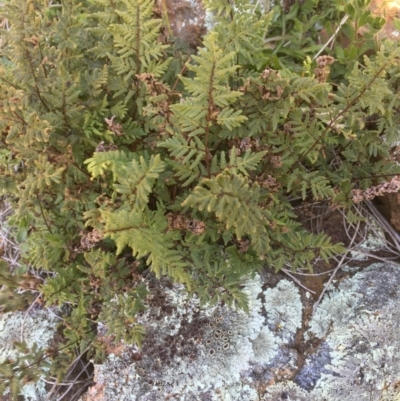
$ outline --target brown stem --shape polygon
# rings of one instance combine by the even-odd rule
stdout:
[[[48,112],[50,111],[43,99],[40,92],[37,80],[32,63],[32,60],[31,60],[29,51],[28,46],[25,40],[21,41],[24,43],[26,58],[28,61],[30,70],[35,83],[35,86],[36,92],[40,101]],[[25,29],[25,15],[23,15],[22,20],[22,24]]]
[[[113,0],[110,0],[110,4],[113,10],[115,11],[116,9],[116,8],[115,4]],[[122,19],[121,19],[120,15],[115,12],[115,13],[117,16],[117,20],[119,25],[120,24],[122,23]]]
[[[168,13],[168,8],[166,2],[166,0],[161,0],[161,1],[163,8],[163,15],[165,19],[169,36],[171,37],[173,36],[173,32],[171,26]]]
[[[180,77],[179,76],[184,74],[187,68],[187,63],[189,62],[190,58],[189,59],[186,63],[185,63],[180,72],[175,80],[175,81],[171,90],[173,92],[174,92],[178,83],[180,79]]]
[[[4,78],[2,77],[0,77],[0,80],[4,82],[9,85],[15,89],[22,90],[22,87],[19,86],[10,82]]]
[[[41,96],[36,76],[34,72],[34,69],[32,64],[32,60],[30,59],[30,55],[28,50],[26,48],[26,56],[29,63],[29,65],[33,79],[34,79],[36,92],[40,101],[48,112],[50,111],[50,110],[46,104]]]
[[[47,73],[47,71],[45,65],[43,63],[44,58],[43,55],[42,49],[40,43],[39,41],[38,46],[42,61],[40,65],[41,65],[42,68],[46,79],[48,78]]]

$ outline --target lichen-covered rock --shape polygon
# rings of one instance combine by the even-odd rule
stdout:
[[[321,342],[319,347],[306,361],[295,379],[296,384],[290,381],[280,383],[267,387],[263,400],[268,401],[288,400],[305,401],[315,400],[322,401],[400,401],[400,356],[399,352],[400,346],[400,293],[398,284],[400,280],[400,265],[377,263],[341,283],[337,289],[332,289],[319,306],[310,324],[305,339],[319,338]]]
[[[96,380],[98,388],[106,401],[157,401],[171,397],[176,400],[189,401],[193,400],[208,401],[255,401],[260,399],[257,387],[261,378],[266,379],[271,376],[271,366],[290,365],[295,369],[296,353],[282,348],[291,341],[301,322],[302,307],[298,291],[293,284],[285,280],[280,282],[276,289],[264,291],[264,303],[261,299],[262,289],[261,279],[257,276],[247,282],[244,291],[249,296],[249,313],[219,305],[219,306],[201,308],[197,297],[189,298],[183,288],[178,285],[170,286],[149,277],[148,284],[151,295],[148,300],[148,309],[138,317],[138,322],[146,326],[147,334],[141,350],[128,346],[120,356],[111,355],[105,364],[96,366]],[[141,355],[132,361],[132,353]]]
[[[300,386],[303,390],[311,391],[315,386],[318,381],[321,377],[323,373],[329,373],[325,367],[331,363],[332,359],[330,353],[330,349],[329,345],[324,341],[313,354],[309,357],[308,357],[298,373],[295,375],[294,382]]]
[[[326,401],[353,401],[366,400],[375,401],[400,399],[400,392],[398,386],[400,379],[400,337],[399,333],[400,319],[400,293],[398,284],[400,280],[400,266],[393,264],[377,263],[341,283],[338,289],[331,292],[320,305],[310,325],[310,330],[313,334],[322,339],[325,347],[329,347],[331,360],[329,364],[325,365],[315,388],[311,393],[318,392]]]
[[[357,310],[357,305],[359,305],[362,295],[350,288],[348,291],[339,291],[335,290],[327,294],[318,308],[310,324],[310,332],[320,339],[324,338],[332,327],[332,326],[339,327],[345,325],[348,321],[356,316]]]
[[[196,298],[188,298],[182,287],[159,284],[157,280],[149,280],[150,295],[148,308],[138,319],[148,328],[142,351],[128,346],[120,356],[110,355],[106,363],[96,367],[97,386],[103,401],[157,401],[168,399],[187,401],[376,401],[400,401],[400,334],[400,265],[377,263],[342,281],[336,289],[332,287],[314,314],[304,335],[305,344],[312,344],[304,360],[294,340],[302,323],[302,306],[298,289],[288,280],[281,280],[276,287],[262,291],[259,277],[249,280],[245,289],[250,299],[250,315],[221,306],[201,308]],[[92,401],[99,399],[94,397],[86,399]],[[140,359],[131,356],[140,354]]]
[[[400,292],[398,283],[400,282],[400,265],[385,263],[376,263],[342,282],[337,289],[332,289],[319,306],[310,324],[305,339],[318,338],[321,342],[316,351],[308,358],[295,378],[296,384],[290,381],[267,387],[264,397],[265,401],[291,400],[304,401],[314,400],[323,401],[400,401],[400,330]]]
[[[400,347],[399,325],[400,321],[399,300],[391,301],[378,309],[372,308],[359,311],[359,316],[349,320],[346,326],[335,327],[326,339],[331,349],[332,362],[326,368],[329,372],[322,374],[317,387],[328,401],[354,401],[366,399],[373,401],[400,399],[400,392],[398,386],[400,379],[400,356],[398,351]]]
[[[0,363],[4,362],[7,358],[16,359],[18,355],[18,351],[14,345],[16,341],[20,342],[25,341],[28,348],[32,348],[35,344],[39,349],[45,349],[54,335],[55,323],[55,319],[50,317],[49,313],[45,311],[40,310],[30,314],[28,314],[21,312],[6,313],[0,316]]]
[[[17,312],[4,313],[0,317],[0,364],[9,359],[16,360],[20,357],[20,351],[15,346],[15,342],[25,342],[26,346],[31,350],[35,345],[39,351],[47,347],[54,336],[56,327],[56,322],[55,315],[51,315],[47,310],[37,310],[31,313]],[[20,393],[24,400],[29,401],[40,401],[44,399],[46,393],[44,381],[40,380],[36,383],[29,383],[24,386]]]

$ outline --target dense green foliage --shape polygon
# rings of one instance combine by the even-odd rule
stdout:
[[[277,271],[287,265],[311,270],[316,257],[326,260],[343,251],[341,244],[332,244],[328,235],[307,232],[297,220],[293,209],[295,202],[329,200],[334,207],[351,208],[351,189],[366,189],[400,170],[389,158],[389,144],[398,137],[399,109],[398,85],[400,50],[395,43],[387,43],[377,50],[372,31],[365,48],[345,49],[339,45],[327,50],[337,61],[325,56],[312,62],[311,57],[321,48],[316,35],[325,23],[327,31],[348,12],[340,1],[323,2],[306,0],[301,8],[297,2],[286,14],[275,6],[275,13],[266,13],[245,1],[205,0],[205,5],[217,21],[196,54],[184,51],[164,35],[164,22],[152,0],[118,0],[62,1],[49,7],[45,0],[9,0],[1,11],[12,29],[2,31],[0,77],[0,192],[13,201],[15,213],[11,220],[23,253],[21,262],[38,270],[44,282],[40,289],[47,304],[62,306],[65,344],[77,344],[82,351],[91,343],[91,353],[101,359],[101,343],[96,340],[96,322],[103,322],[117,339],[139,343],[144,329],[134,323],[147,291],[140,278],[142,270],[151,269],[157,276],[166,275],[198,295],[203,303],[222,301],[246,308],[246,299],[240,288],[245,277],[265,266]],[[382,21],[371,16],[364,1],[346,2],[354,7],[353,19],[376,28]],[[54,364],[54,370],[69,366],[67,346]],[[9,365],[2,376],[14,380]],[[324,13],[318,21],[315,10],[324,8]],[[8,277],[8,267],[2,267],[3,277]]]

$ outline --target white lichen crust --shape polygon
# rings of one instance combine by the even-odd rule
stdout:
[[[400,380],[400,360],[398,351],[400,347],[399,328],[400,317],[399,306],[399,299],[396,303],[390,302],[380,310],[370,311],[365,310],[357,317],[349,322],[345,335],[338,335],[335,329],[327,339],[332,349],[332,362],[327,368],[330,373],[323,374],[317,386],[326,399],[332,401],[354,401],[362,399],[367,399],[372,401],[400,399],[400,393],[398,387]]]
[[[332,326],[341,326],[347,323],[351,319],[355,317],[357,313],[357,306],[360,302],[361,294],[350,290],[347,292],[334,290],[326,295],[314,315],[314,317],[310,323],[310,332],[312,333],[317,337],[321,339],[325,338],[325,337]]]

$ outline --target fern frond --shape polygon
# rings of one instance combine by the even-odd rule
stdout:
[[[191,95],[190,99],[186,99],[182,103],[171,106],[178,119],[184,119],[184,131],[194,130],[198,127],[205,127],[214,119],[221,115],[220,123],[222,125],[226,124],[229,129],[240,125],[246,118],[239,112],[229,109],[229,105],[235,102],[243,93],[230,89],[228,85],[227,77],[237,70],[237,66],[233,63],[235,52],[228,53],[218,46],[217,34],[212,32],[206,36],[204,42],[205,48],[201,49],[198,56],[191,56],[196,63],[195,65],[189,64],[188,69],[196,74],[193,78],[180,77],[186,89]]]
[[[104,228],[105,235],[113,239],[117,246],[117,254],[120,254],[127,245],[132,249],[133,255],[137,258],[145,258],[147,263],[159,278],[162,275],[166,274],[178,282],[184,283],[190,287],[192,279],[188,271],[188,262],[184,260],[182,253],[173,249],[177,233],[171,231],[165,232],[168,224],[165,216],[162,210],[155,212],[134,209],[130,211],[110,212],[103,212]]]
[[[195,169],[200,162],[205,156],[205,147],[201,140],[197,136],[193,136],[190,140],[185,139],[182,135],[176,134],[172,137],[158,144],[157,146],[162,148],[166,148],[169,152],[172,157],[191,170]]]
[[[129,161],[129,156],[125,152],[116,150],[117,151],[102,152],[98,152],[94,153],[93,157],[88,159],[84,162],[87,166],[88,170],[92,175],[92,179],[96,178],[100,176],[104,176],[107,171],[111,171],[113,175],[113,179],[116,180],[119,173]]]
[[[147,163],[141,155],[139,161],[133,160],[129,163],[125,164],[122,169],[117,172],[117,182],[113,186],[118,193],[126,194],[129,198],[138,208],[142,209],[147,205],[152,188],[156,180],[163,171],[164,171],[166,164],[161,161],[160,155],[152,155]]]
[[[265,151],[255,153],[248,149],[244,154],[243,157],[237,155],[237,149],[234,145],[229,153],[229,163],[226,159],[226,156],[224,150],[218,155],[214,155],[211,165],[211,173],[216,174],[221,172],[224,170],[229,171],[235,174],[239,173],[244,175],[248,175],[250,171],[256,170],[264,156],[269,152]]]
[[[258,203],[260,196],[260,189],[257,183],[250,184],[247,178],[240,175],[226,173],[222,173],[210,179],[203,179],[200,185],[195,187],[193,191],[185,200],[181,205],[191,207],[197,210],[215,214],[219,221],[223,222],[227,230],[232,229],[235,233],[238,239],[244,236],[253,234],[260,235],[260,232],[265,232],[265,227],[268,223],[268,213],[260,207]]]

